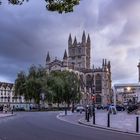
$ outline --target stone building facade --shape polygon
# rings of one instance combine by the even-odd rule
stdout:
[[[14,84],[12,83],[10,83],[0,82],[0,106],[4,106],[8,109],[12,108],[17,109],[25,108],[23,109],[28,110],[29,110],[29,107],[31,103],[29,103],[26,101],[25,100],[23,96],[15,96]]]
[[[81,42],[77,42],[76,36],[74,39],[74,42],[70,33],[68,40],[68,55],[66,49],[64,53],[63,59],[62,61],[55,58],[54,60],[50,58],[49,52],[48,52],[46,60],[46,68],[47,72],[53,71],[54,70],[58,70],[62,71],[65,70],[74,71],[79,76],[81,83],[81,92],[83,93],[83,97],[82,102],[87,104],[92,102],[92,96],[94,96],[96,100],[95,101],[96,104],[102,105],[106,105],[111,103],[112,99],[111,100],[112,95],[112,91],[111,86],[112,88],[111,81],[112,83],[111,76],[111,66],[110,61],[108,61],[105,59],[102,60],[102,62],[101,67],[97,68],[91,68],[91,42],[89,34],[88,34],[87,38],[85,32],[83,32],[82,39],[82,41]]]

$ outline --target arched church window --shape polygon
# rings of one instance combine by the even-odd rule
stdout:
[[[96,97],[96,102],[97,104],[101,104],[101,95],[97,94]]]
[[[97,74],[95,77],[95,86],[96,92],[101,92],[102,88],[102,78],[100,74]]]
[[[89,86],[91,89],[92,85],[92,79],[91,75],[88,74],[86,77],[86,85],[89,89]]]

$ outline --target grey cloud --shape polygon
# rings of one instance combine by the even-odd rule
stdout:
[[[83,0],[80,5],[75,7],[75,11],[73,13],[63,14],[59,14],[51,12],[46,11],[44,1],[40,2],[36,1],[30,1],[21,7],[5,6],[2,5],[0,8],[0,50],[0,64],[1,62],[0,71],[0,77],[4,77],[13,82],[15,78],[18,71],[23,70],[27,71],[27,70],[31,64],[45,64],[45,58],[48,50],[53,58],[56,56],[59,58],[63,57],[64,50],[67,49],[67,41],[70,32],[74,38],[75,34],[80,42],[83,30],[86,30],[86,33],[90,33],[91,37],[92,45],[92,61],[97,67],[102,65],[102,58],[106,57],[112,61],[112,66],[113,80],[125,79],[129,76],[131,72],[135,72],[135,68],[131,68],[130,72],[126,71],[129,65],[124,62],[128,60],[133,61],[131,54],[130,45],[134,45],[133,36],[139,35],[138,24],[136,25],[127,14],[127,11],[130,11],[133,6],[131,5],[139,4],[138,0],[97,0]],[[122,20],[126,20],[126,24],[122,27],[122,31],[117,35],[111,34],[109,36],[110,32],[115,32],[115,30],[111,31],[111,29],[118,25],[113,24]],[[111,49],[117,50],[122,44],[129,49],[123,49],[118,51],[114,51]],[[109,27],[108,31],[104,35],[100,32],[106,28]],[[121,55],[124,55],[123,50],[127,53],[126,57],[121,58]],[[136,53],[136,60],[139,53]],[[99,36],[99,40],[95,38]],[[104,41],[102,40],[108,40],[108,42]],[[117,58],[119,60],[116,62]],[[112,24],[112,27],[109,25]],[[137,47],[135,51],[137,51]]]

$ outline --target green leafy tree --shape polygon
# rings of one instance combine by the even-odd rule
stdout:
[[[65,74],[64,78],[65,84],[64,88],[65,90],[64,95],[64,99],[68,106],[68,108],[71,103],[74,110],[74,104],[80,101],[80,96],[81,98],[80,93],[80,89],[79,91],[80,87],[80,84],[79,80],[78,75],[77,75],[73,72],[71,72],[65,71],[64,76]]]
[[[41,98],[41,94],[43,90],[44,83],[46,76],[45,69],[42,67],[41,66],[37,67],[33,65],[29,68],[29,71],[27,77],[24,72],[20,72],[17,76],[17,79],[15,81],[15,91],[16,95],[24,95],[24,96],[27,101],[30,100],[30,102],[33,98],[35,102],[35,103],[39,105],[40,103]]]
[[[37,67],[33,65],[33,66],[30,67],[28,76],[27,77],[26,88],[27,86],[27,93],[30,98],[32,97],[33,100],[34,98],[35,103],[39,104],[38,105],[40,104],[41,96],[41,95],[43,91],[43,84],[45,75],[45,71],[43,67],[39,66],[40,67]]]
[[[65,103],[69,108],[70,104],[72,104],[74,109],[74,104],[80,101],[80,84],[78,74],[77,76],[74,72],[64,71],[54,71],[49,74],[46,73],[45,69],[41,66],[37,67],[33,65],[32,65],[29,70],[27,77],[24,72],[19,73],[15,82],[15,90],[16,94],[20,95],[24,95],[24,96],[26,100],[30,100],[34,99],[35,103],[39,105],[40,105],[41,97],[42,93],[44,94],[48,103],[57,103],[58,106],[58,108],[60,103]]]
[[[28,95],[27,96],[30,100],[33,99],[34,99],[35,103],[39,105],[40,105],[40,100],[41,96],[39,95],[41,95],[41,91],[42,87],[41,82],[37,79],[28,79],[28,81],[26,83],[27,92],[25,93],[28,93],[24,95]]]
[[[64,13],[71,12],[72,12],[75,5],[78,5],[80,2],[80,0],[44,0],[46,3],[46,9],[50,11],[56,11],[60,13],[66,12]],[[9,3],[13,5],[22,5],[24,3],[30,1],[28,0],[8,0]],[[0,0],[0,4],[2,4],[2,0]]]
[[[17,79],[15,81],[15,95],[24,95],[26,92],[26,80],[27,78],[25,72],[22,71],[17,74]]]
[[[61,76],[61,72],[53,72],[51,73],[50,74],[50,75],[48,79],[48,85],[52,91],[53,95],[52,94],[53,98],[53,103],[57,103],[59,108],[59,104],[63,102],[63,88],[64,82]]]

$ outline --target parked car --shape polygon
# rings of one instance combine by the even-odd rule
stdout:
[[[125,111],[125,108],[123,106],[117,105],[116,106],[116,110],[119,111]]]
[[[14,108],[13,111],[25,111],[25,108],[23,107],[19,107],[21,108]]]
[[[83,111],[85,111],[85,108],[81,105],[80,105],[76,107],[76,111],[78,112]]]
[[[110,105],[105,105],[107,106],[103,106],[103,109],[109,110]]]
[[[3,111],[3,106],[0,106],[0,111]]]
[[[138,107],[137,105],[131,105],[127,107],[127,112],[129,113],[139,108]]]
[[[97,105],[97,107],[96,107],[98,110],[103,109],[105,108],[101,105]]]

